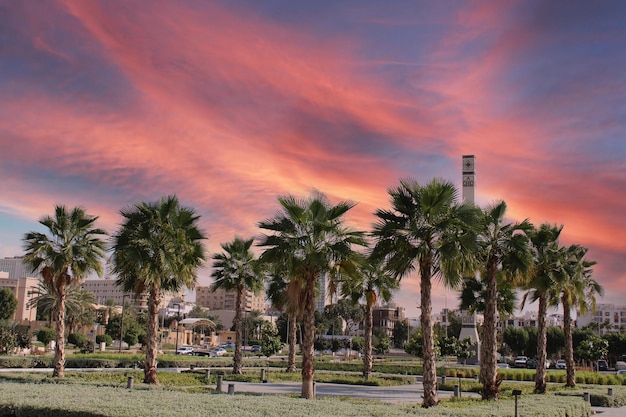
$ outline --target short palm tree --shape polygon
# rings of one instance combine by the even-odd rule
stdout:
[[[148,318],[146,352],[146,359],[144,363],[144,383],[158,384],[156,365],[158,334],[158,310],[164,292],[179,293],[184,287],[193,288],[196,282],[198,269],[205,258],[203,246],[201,242],[205,237],[198,227],[199,217],[193,209],[182,207],[175,195],[162,198],[159,202],[142,202],[120,212],[124,219],[113,239],[112,256],[113,273],[118,276],[117,283],[122,286],[125,292],[133,292],[138,296],[143,293],[148,293]]]
[[[275,265],[280,265],[289,277],[297,277],[304,287],[302,293],[295,292],[303,297],[303,310],[304,332],[302,343],[302,386],[301,397],[309,399],[314,398],[313,384],[314,368],[314,320],[316,291],[319,277],[338,265],[346,270],[354,266],[353,260],[355,253],[352,248],[355,245],[365,246],[364,233],[351,230],[343,226],[343,216],[356,204],[348,200],[333,206],[324,194],[316,192],[307,199],[301,200],[292,196],[278,197],[282,210],[273,218],[260,222],[259,227],[272,233],[262,237],[259,246],[266,248],[259,258],[264,262]]]
[[[92,292],[83,290],[73,285],[67,288],[66,294],[65,305],[66,317],[65,321],[68,328],[68,334],[72,333],[76,325],[89,324],[95,318],[94,313],[94,306],[95,300]],[[51,316],[53,311],[57,308],[58,302],[58,297],[46,287],[43,281],[39,281],[37,290],[33,293],[38,294],[29,300],[28,306],[37,308],[38,312],[47,316]]]
[[[571,309],[576,308],[582,314],[595,310],[596,304],[596,295],[603,295],[603,287],[592,278],[592,267],[596,262],[584,260],[588,249],[579,245],[572,245],[566,248],[562,248],[562,252],[565,259],[564,279],[560,281],[560,287],[555,288],[557,297],[562,305],[564,321],[566,376],[566,386],[574,387],[576,383],[573,350]]]
[[[236,295],[235,326],[235,350],[233,364],[233,374],[242,374],[242,315],[244,308],[243,302],[246,290],[258,294],[263,288],[263,275],[260,262],[254,256],[251,249],[254,239],[245,239],[236,236],[232,242],[220,244],[224,252],[214,254],[212,258],[214,260],[212,277],[215,279],[211,287],[212,291],[222,289],[228,291],[235,291]]]
[[[431,292],[433,278],[441,278],[446,286],[457,287],[465,271],[474,271],[476,263],[473,254],[476,249],[476,238],[473,229],[476,225],[480,211],[472,205],[457,202],[458,193],[453,184],[439,179],[435,179],[423,187],[413,180],[402,180],[399,186],[390,190],[392,210],[378,209],[375,214],[380,219],[375,226],[373,233],[377,240],[373,255],[385,260],[386,268],[398,278],[402,278],[417,269],[420,277],[420,320],[422,331],[424,372],[423,381],[424,393],[422,407],[431,407],[438,404]]]
[[[23,260],[32,268],[33,272],[39,271],[43,279],[43,283],[48,293],[53,294],[57,300],[52,313],[56,326],[56,340],[53,377],[64,377],[65,353],[65,340],[66,300],[68,288],[73,285],[77,285],[92,272],[102,275],[103,269],[102,261],[105,257],[105,242],[100,238],[107,233],[103,230],[95,227],[95,223],[98,217],[88,215],[83,208],[78,207],[68,210],[63,206],[56,206],[54,216],[45,216],[38,222],[48,229],[47,234],[36,232],[30,232],[26,234],[24,239],[26,253]]]
[[[546,390],[546,369],[545,364],[547,357],[547,328],[546,324],[547,310],[550,303],[550,295],[552,290],[559,287],[564,275],[563,271],[564,261],[558,241],[563,226],[559,226],[547,224],[543,224],[529,233],[530,240],[533,248],[535,265],[532,274],[523,286],[526,291],[523,297],[521,309],[529,298],[531,302],[538,301],[537,326],[537,365],[535,377],[535,393],[543,394]]]
[[[297,322],[302,319],[304,291],[305,287],[302,280],[295,277],[292,279],[286,279],[281,273],[273,273],[269,275],[268,295],[273,307],[285,312],[288,318],[287,335],[287,339],[289,348],[288,359],[288,364],[286,372],[291,373],[296,371],[296,342]]]
[[[477,238],[478,246],[477,258],[481,268],[481,278],[484,283],[484,308],[482,312],[484,316],[482,331],[482,341],[480,355],[480,380],[483,384],[482,399],[498,399],[499,383],[497,379],[497,330],[498,302],[500,298],[500,292],[498,286],[498,278],[511,282],[519,282],[531,271],[533,264],[532,251],[526,233],[532,230],[533,226],[526,220],[520,223],[505,223],[506,203],[501,201],[484,209],[482,214]]]
[[[371,373],[373,364],[372,348],[373,334],[373,313],[375,305],[379,301],[388,302],[392,297],[392,292],[399,287],[398,281],[387,271],[383,269],[381,260],[367,259],[362,264],[359,270],[361,272],[353,278],[348,278],[342,287],[342,292],[344,296],[349,297],[355,304],[361,299],[365,299],[365,329],[363,353],[363,374],[367,379]]]

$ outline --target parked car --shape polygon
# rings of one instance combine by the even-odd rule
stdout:
[[[537,365],[537,359],[528,359],[526,363],[526,368],[529,369],[536,369]],[[550,365],[550,361],[546,359],[545,364],[545,369],[549,369]]]
[[[189,355],[193,354],[194,350],[192,346],[182,346],[176,350],[175,354],[182,355]]]
[[[516,357],[514,362],[514,366],[520,368],[525,368],[528,360],[529,359],[525,356],[519,356],[517,357]]]
[[[626,362],[622,361],[617,361],[615,367],[616,370],[626,370]]]
[[[566,361],[562,359],[561,359],[556,362],[555,367],[557,369],[566,369]]]
[[[616,375],[626,375],[626,369],[621,369],[616,371]]]
[[[228,352],[223,348],[217,348],[210,351],[210,356],[213,357],[220,357],[226,354]]]
[[[598,360],[596,365],[596,363],[593,364],[593,368],[598,370],[599,371],[608,371],[608,364],[606,360]]]
[[[261,348],[260,345],[252,345],[251,350],[251,352],[256,353],[257,353],[261,352]]]
[[[502,369],[506,369],[510,368],[509,364],[507,363],[498,363],[498,368]]]

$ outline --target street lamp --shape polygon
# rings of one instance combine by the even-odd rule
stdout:
[[[178,353],[178,345],[179,335],[180,317],[180,304],[177,304],[177,318],[176,337],[176,353]]]
[[[121,315],[120,334],[120,338],[119,342],[118,353],[121,353],[122,341],[123,336],[123,332],[124,316],[125,298],[129,296],[128,294],[124,294],[122,298],[122,311]]]

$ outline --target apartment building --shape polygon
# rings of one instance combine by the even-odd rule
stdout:
[[[209,308],[211,310],[227,310],[234,311],[236,308],[236,292],[219,289],[212,293],[210,286],[196,286],[196,304],[201,307]],[[243,307],[245,311],[259,311],[264,313],[266,309],[265,291],[262,291],[257,295],[250,291],[246,291],[244,296]]]

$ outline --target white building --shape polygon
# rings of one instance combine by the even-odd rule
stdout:
[[[618,332],[621,330],[626,329],[626,306],[622,305],[608,304],[596,304],[596,312],[589,312],[584,315],[578,314],[576,325],[579,328],[595,323],[599,326],[600,331],[603,335],[608,332]]]

